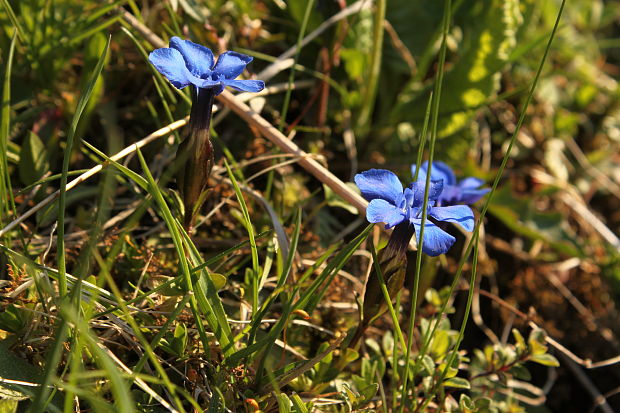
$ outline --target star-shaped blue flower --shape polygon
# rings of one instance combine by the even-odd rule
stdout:
[[[170,39],[170,47],[157,49],[150,53],[149,60],[161,74],[165,76],[176,88],[181,89],[191,84],[198,88],[214,90],[215,95],[220,94],[226,85],[237,90],[251,92],[260,92],[264,87],[264,82],[259,80],[235,80],[243,71],[248,63],[252,61],[253,57],[239,53],[230,51],[220,55],[216,63],[211,49],[187,40],[183,40],[175,36]]]
[[[465,178],[458,182],[454,173],[448,165],[440,161],[434,161],[432,165],[431,180],[443,180],[443,190],[438,199],[437,205],[441,206],[445,206],[462,204],[469,205],[475,203],[491,190],[488,188],[479,188],[484,184],[483,180],[472,177]],[[428,169],[428,160],[422,164],[419,170],[418,179],[425,182]],[[416,166],[414,163],[411,167],[412,175],[415,175]]]
[[[416,182],[404,189],[401,183],[395,174],[387,170],[377,169],[372,169],[356,175],[354,179],[361,192],[362,196],[369,201],[366,213],[367,220],[372,223],[386,222],[386,228],[390,228],[403,222],[409,221],[414,227],[418,244],[420,243],[419,235],[421,227],[421,222],[425,183],[421,181]],[[446,253],[455,241],[454,237],[440,228],[436,223],[440,221],[457,223],[467,231],[472,231],[474,227],[474,216],[472,211],[467,205],[458,205],[443,207],[435,206],[443,190],[443,181],[432,181],[429,190],[428,210],[422,245],[422,251],[429,256],[435,256]]]

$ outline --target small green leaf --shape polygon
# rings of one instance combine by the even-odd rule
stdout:
[[[281,413],[291,413],[291,399],[289,399],[287,395],[283,393],[281,393],[277,395],[278,401],[278,411]]]
[[[510,368],[509,372],[515,376],[515,378],[522,380],[527,381],[531,380],[531,375],[527,368],[520,364],[516,364]]]
[[[308,413],[309,411],[307,407],[298,394],[293,394],[291,398],[293,405],[293,411],[296,413]]]
[[[469,396],[465,394],[461,394],[459,401],[459,407],[462,413],[469,413],[473,411],[476,407],[474,403]]]
[[[443,384],[446,387],[450,387],[464,389],[470,389],[471,387],[470,382],[467,380],[463,378],[459,377],[453,377],[444,381]]]
[[[439,357],[445,354],[448,350],[450,344],[449,335],[447,331],[443,330],[437,330],[431,344],[430,348],[430,352],[435,356]]]
[[[14,304],[9,304],[4,310],[3,312],[0,312],[0,329],[13,333],[18,333],[25,327],[25,322],[23,318],[23,314],[21,310],[13,305]]]
[[[532,355],[539,355],[547,353],[547,348],[545,338],[545,334],[543,330],[539,329],[534,329],[530,334],[529,339],[528,337],[529,350]]]
[[[421,361],[422,365],[424,369],[428,375],[432,375],[434,373],[435,369],[435,363],[431,357],[425,354]]]
[[[527,349],[527,346],[524,338],[520,332],[517,329],[513,328],[512,333],[515,339],[516,343],[516,348],[519,354]]]
[[[360,394],[362,398],[363,403],[366,403],[370,401],[376,394],[378,390],[379,386],[377,383],[373,383],[368,386],[360,390]]]
[[[359,212],[354,206],[347,202],[334,192],[331,188],[324,184],[323,186],[325,195],[325,200],[328,206],[333,207],[338,207],[342,208],[355,215],[359,214]],[[348,182],[350,183],[346,183],[347,186],[359,194],[359,190],[355,184]]]
[[[352,362],[358,359],[359,358],[359,354],[356,350],[351,348],[347,348],[344,352],[344,360],[345,358],[347,364]]]
[[[558,367],[559,363],[557,359],[553,356],[550,354],[547,353],[543,354],[536,354],[529,358],[530,361],[543,365],[548,366],[554,367]]]
[[[187,328],[183,323],[179,323],[175,328],[173,335],[173,337],[171,341],[170,346],[174,352],[177,356],[182,357],[185,351],[188,339]]]

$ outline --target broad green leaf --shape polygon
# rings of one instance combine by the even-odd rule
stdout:
[[[446,137],[464,128],[470,121],[478,107],[488,101],[490,97],[494,96],[499,88],[499,80],[500,72],[508,61],[511,53],[516,45],[516,33],[523,20],[519,8],[519,0],[490,0],[486,2],[479,2],[468,0],[462,6],[463,13],[459,16],[462,21],[463,39],[458,50],[459,58],[449,72],[445,74],[443,90],[450,91],[442,97],[440,113],[441,116],[438,137]],[[425,103],[428,99],[428,93],[417,92],[420,88],[419,82],[415,80],[404,88],[390,117],[391,121],[396,124],[406,120],[421,124],[423,118]]]

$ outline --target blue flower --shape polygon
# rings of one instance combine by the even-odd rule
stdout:
[[[220,94],[226,85],[241,91],[258,92],[264,88],[264,82],[259,80],[235,80],[243,71],[248,63],[252,61],[252,57],[240,53],[229,51],[220,55],[216,63],[210,49],[187,40],[183,40],[175,36],[170,39],[170,48],[163,48],[157,49],[150,53],[149,60],[161,74],[165,76],[176,88],[181,89],[191,84],[198,88],[205,89],[213,89],[216,96]]]
[[[369,201],[366,213],[368,221],[372,223],[386,222],[386,229],[407,221],[414,226],[418,245],[424,196],[425,182],[421,181],[416,182],[404,189],[396,175],[389,171],[380,169],[372,169],[356,175],[354,179],[361,192],[362,196]],[[428,210],[422,245],[422,251],[428,255],[435,256],[446,253],[455,241],[455,238],[440,228],[436,223],[440,221],[457,223],[467,231],[472,231],[474,226],[474,216],[472,210],[466,205],[457,205],[444,207],[436,206],[437,201],[440,197],[444,186],[441,180],[432,181],[429,190]]]
[[[491,188],[479,188],[484,184],[483,180],[472,177],[468,177],[458,182],[454,173],[448,165],[440,161],[434,161],[432,165],[431,180],[443,180],[444,185],[443,190],[438,200],[438,205],[443,206],[462,204],[468,205],[476,202],[489,192]],[[420,168],[418,176],[419,180],[425,181],[428,169],[428,161],[425,161]],[[415,175],[416,166],[414,163],[411,167],[412,175]]]

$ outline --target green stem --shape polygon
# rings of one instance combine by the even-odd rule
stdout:
[[[414,289],[411,299],[411,307],[408,328],[408,345],[406,348],[406,372],[408,368],[408,360],[410,360],[417,307],[417,297],[418,293],[422,259],[422,247],[424,240],[424,230],[427,217],[428,207],[428,195],[430,184],[437,131],[439,114],[439,107],[446,55],[448,30],[450,21],[451,9],[451,0],[446,0],[445,5],[443,21],[443,34],[440,52],[438,72],[434,91],[431,99],[432,105],[432,128],[431,137],[429,145],[429,155],[428,166],[426,176],[424,199],[422,210],[422,217],[421,221],[418,248],[416,256],[416,267],[414,281]],[[408,378],[409,374],[404,374],[403,384],[402,401],[400,407],[400,413],[404,411],[408,390],[409,383]],[[418,369],[418,365],[420,358],[418,358],[413,368],[413,380]],[[416,167],[416,174],[418,171],[420,158]],[[415,403],[416,398],[415,393],[413,399]]]
[[[449,296],[453,293],[462,273],[464,265],[472,251],[474,242],[477,238],[486,213],[493,198],[500,180],[504,172],[513,147],[524,120],[535,89],[538,83],[541,74],[553,40],[557,31],[566,0],[562,1],[557,17],[544,53],[527,97],[522,109],[514,131],[511,137],[504,157],[495,177],[492,188],[487,197],[477,223],[476,224],[472,236],[460,261],[453,281],[450,287]],[[438,322],[445,312],[447,307],[447,301],[443,303],[441,310],[431,325],[433,326],[425,336],[423,340],[423,346],[420,351],[417,359],[420,360],[426,353],[432,337],[439,323]]]

